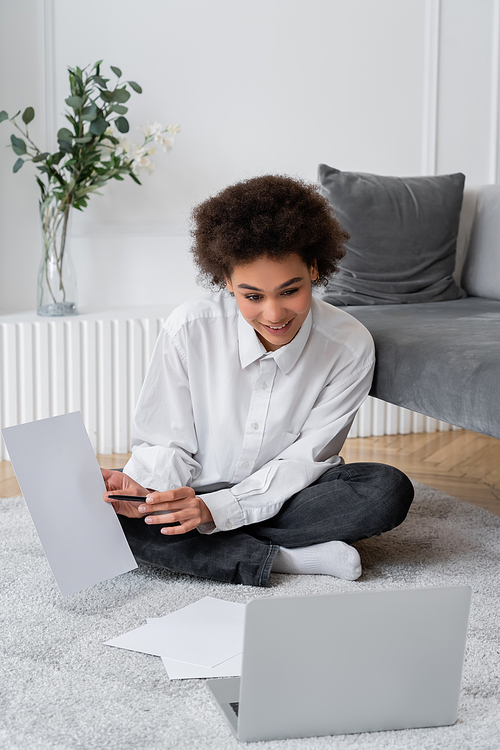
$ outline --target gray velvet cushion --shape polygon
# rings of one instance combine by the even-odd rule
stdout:
[[[371,395],[392,403],[464,428],[500,438],[500,301],[471,297],[462,300],[412,305],[365,307],[350,307],[345,310],[364,324],[371,331],[376,347],[376,366]]]
[[[367,305],[416,303],[457,299],[467,295],[457,286],[452,276],[455,264],[456,244],[465,177],[461,173],[426,177],[392,177],[361,173],[346,172],[321,164],[317,170],[321,193],[329,200],[341,225],[350,235],[345,256],[340,265],[339,273],[330,280],[324,299],[334,305]]]

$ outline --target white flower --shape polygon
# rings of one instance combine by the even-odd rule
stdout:
[[[174,138],[163,135],[162,136],[160,140],[162,147],[165,152],[169,152],[173,149]]]
[[[134,144],[130,140],[123,138],[121,138],[118,145],[116,146],[115,151],[116,156],[126,155],[126,156],[130,155],[131,148]]]
[[[154,170],[154,165],[148,157],[148,153],[144,147],[140,147],[134,144],[136,147],[134,151],[130,153],[132,160],[132,168],[135,173],[137,173],[144,168],[150,175]]]
[[[144,142],[140,145],[132,141],[125,138],[120,138],[118,131],[113,134],[119,141],[118,145],[110,144],[110,147],[117,156],[121,156],[131,163],[131,167],[134,173],[138,174],[140,170],[146,170],[150,175],[154,169],[154,164],[149,157],[154,156],[157,152],[156,143],[160,144],[164,151],[168,152],[172,149],[174,141],[174,135],[178,133],[181,128],[177,125],[169,126],[166,128],[158,122],[154,122],[156,123],[144,125],[139,128],[143,133],[144,137]]]
[[[140,146],[136,143],[132,143],[131,146],[129,153],[133,158],[135,160],[139,160],[144,156],[146,155],[146,150],[144,146]]]
[[[159,140],[164,129],[163,125],[157,122],[141,126],[141,129],[144,134],[146,138],[153,138],[156,142]]]

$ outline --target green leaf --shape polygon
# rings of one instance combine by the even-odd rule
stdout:
[[[102,59],[101,59],[94,64],[93,69],[94,69],[98,70],[103,61]]]
[[[74,135],[69,129],[65,128],[61,128],[58,132],[57,135],[57,140],[60,141],[66,141],[71,143],[71,142],[74,137]]]
[[[135,182],[140,185],[142,184],[140,181],[132,171],[130,171],[129,174],[130,176],[134,181]]]
[[[34,119],[35,115],[34,109],[31,107],[27,107],[23,113],[22,118],[23,122],[27,125],[28,124]]]
[[[101,75],[96,75],[94,78],[97,84],[105,89],[107,88],[107,83],[109,79],[105,79],[100,76]]]
[[[113,92],[107,91],[108,90],[105,90],[101,91],[101,97],[104,101],[109,103],[112,102],[114,97]]]
[[[52,164],[57,165],[58,165],[61,160],[64,156],[64,154],[62,151],[58,151],[52,155]]]
[[[129,108],[119,104],[114,104],[109,108],[110,112],[114,112],[118,114],[123,115],[127,113]]]
[[[45,186],[38,176],[35,176],[35,178],[40,188],[42,195],[42,199],[45,193]]]
[[[115,75],[119,78],[122,76],[122,72],[119,68],[114,66],[110,66],[111,69]]]
[[[75,143],[80,144],[85,144],[91,141],[93,137],[92,135],[89,135],[78,138],[75,138]]]
[[[121,175],[117,174],[115,176],[114,174],[114,179],[121,181],[125,180],[124,179]]]
[[[142,93],[142,89],[140,85],[133,81],[129,81],[128,83],[133,90],[137,93],[140,94]]]
[[[27,149],[26,144],[24,140],[16,137],[15,135],[11,135],[11,142],[14,153],[19,156],[27,153]]]
[[[4,121],[5,120],[9,119],[6,111],[0,111],[0,123]]]
[[[48,152],[44,152],[39,154],[34,157],[33,157],[32,161],[35,163],[39,163],[40,162],[45,161],[50,154]]]
[[[71,141],[63,140],[59,140],[58,143],[61,151],[68,153],[72,151],[72,145]]]
[[[107,128],[108,128],[109,124],[102,116],[99,116],[90,124],[89,131],[91,133],[94,135],[103,135]]]
[[[24,161],[22,158],[18,158],[15,163],[13,167],[13,172],[16,173],[21,169],[24,163]]]
[[[97,105],[93,102],[91,105],[87,106],[82,109],[82,115],[81,119],[85,121],[89,121],[91,122],[96,119],[98,111]]]
[[[73,109],[76,110],[81,109],[83,105],[83,98],[80,96],[71,96],[66,99],[65,98],[65,103]]]
[[[125,104],[123,103],[127,102],[130,97],[130,93],[124,88],[119,88],[121,89],[116,89],[113,93],[113,97],[114,101],[120,103]]]
[[[119,117],[115,120],[115,124],[120,133],[126,133],[129,131],[130,127],[128,122],[126,118],[124,117]]]

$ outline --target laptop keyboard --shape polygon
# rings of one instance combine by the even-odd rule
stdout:
[[[239,710],[239,702],[230,702],[229,704],[232,708],[236,715],[237,716],[238,716]]]

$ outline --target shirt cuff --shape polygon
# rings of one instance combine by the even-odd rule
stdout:
[[[166,481],[163,478],[148,471],[138,462],[134,461],[134,457],[132,456],[123,469],[123,472],[146,489],[153,489],[162,492],[176,488],[170,482]]]
[[[214,523],[200,524],[197,528],[200,533],[207,534],[214,533],[220,531],[229,531],[242,526],[245,524],[245,516],[238,501],[229,489],[224,489],[210,493],[198,495],[203,501],[211,513]]]

